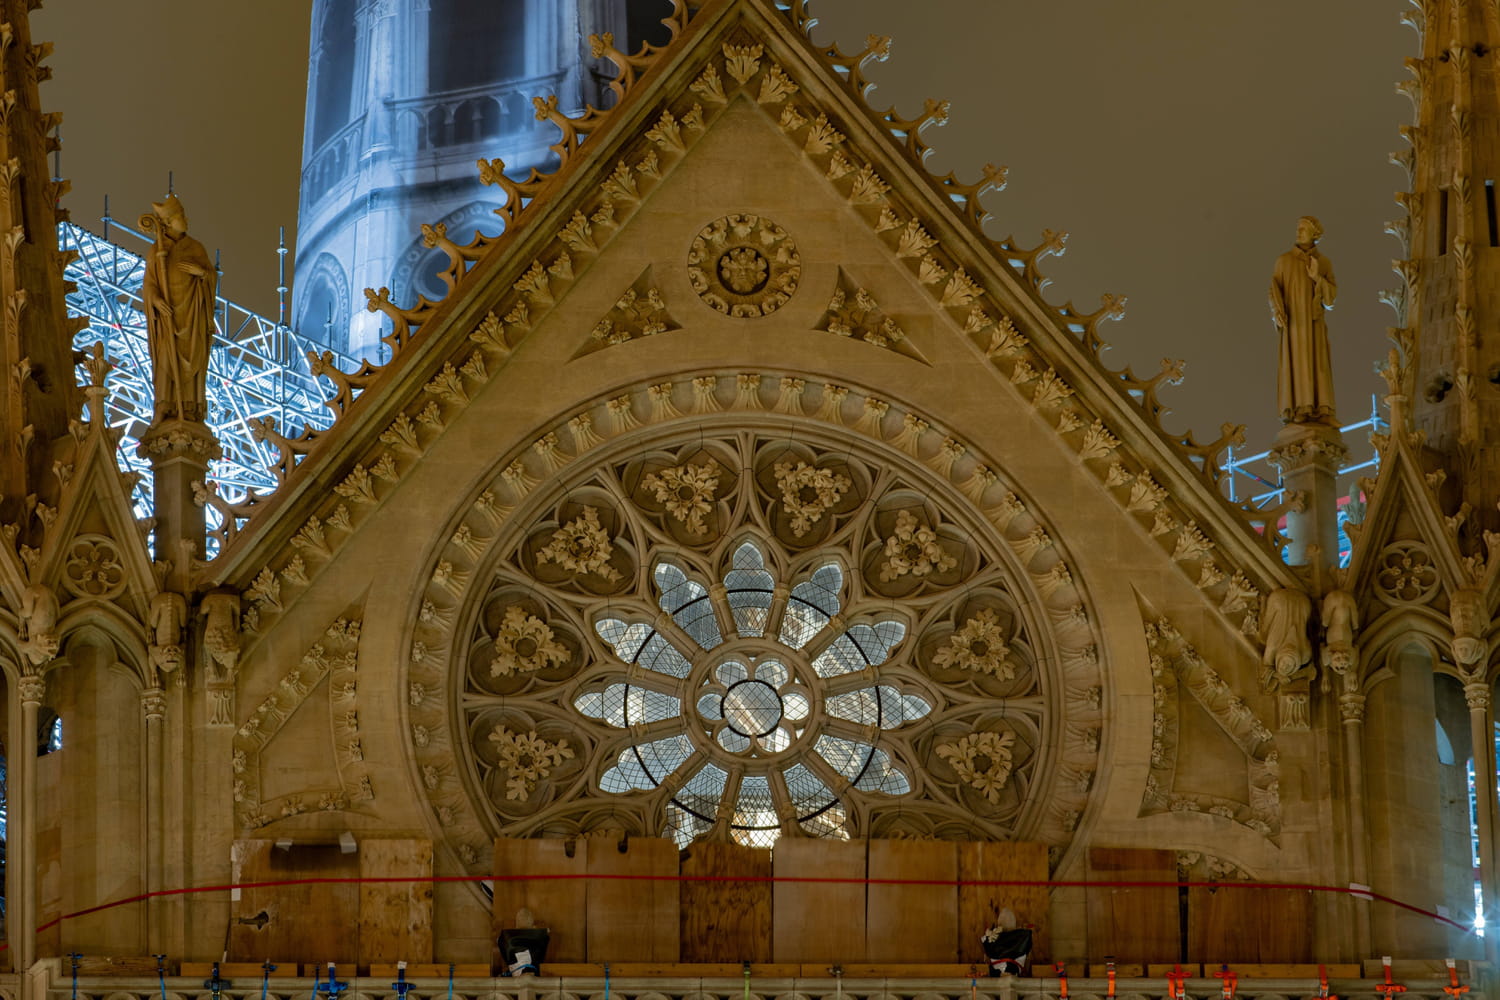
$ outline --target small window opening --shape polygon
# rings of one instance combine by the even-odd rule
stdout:
[[[38,720],[37,745],[37,756],[43,756],[61,750],[63,746],[63,728],[61,716],[43,706],[39,709]]]

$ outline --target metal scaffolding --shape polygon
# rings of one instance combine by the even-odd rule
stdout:
[[[278,457],[275,448],[254,438],[251,421],[272,416],[281,432],[293,437],[303,425],[323,429],[331,425],[333,413],[324,403],[325,390],[310,370],[305,351],[329,351],[325,345],[218,295],[207,383],[208,423],[222,446],[223,458],[211,463],[209,477],[227,500],[238,501],[251,489],[267,493],[277,485],[271,470]],[[150,246],[148,238],[105,217],[105,237],[68,222],[59,224],[59,247],[78,253],[65,269],[65,279],[77,285],[66,297],[69,315],[88,317],[89,324],[75,336],[74,348],[87,349],[100,340],[116,366],[110,376],[108,425],[123,430],[119,455],[122,467],[142,473],[133,495],[138,518],[153,513],[152,483],[147,462],[136,454],[138,439],[152,419],[154,397],[141,292],[145,269],[145,259],[110,237],[118,233]],[[334,351],[335,364],[350,370],[358,365]]]
[[[209,423],[225,455],[211,464],[209,476],[226,499],[239,502],[251,489],[267,493],[277,485],[271,470],[279,457],[271,445],[254,439],[251,421],[272,416],[281,432],[292,438],[305,426],[324,430],[332,424],[332,411],[323,403],[328,394],[310,370],[305,351],[329,352],[325,343],[296,333],[281,320],[272,320],[220,296],[216,300],[216,328],[209,360],[208,395]],[[124,431],[120,446],[121,466],[143,473],[133,493],[137,517],[150,517],[153,511],[149,465],[135,453],[139,435],[151,421],[153,392],[141,291],[145,260],[108,237],[113,230],[149,246],[148,238],[105,217],[105,237],[70,223],[59,224],[59,246],[78,253],[64,274],[77,288],[66,296],[70,315],[87,317],[90,323],[75,337],[75,348],[86,349],[100,340],[117,365],[111,376],[108,423]],[[1356,477],[1373,473],[1379,457],[1368,445],[1368,433],[1386,429],[1373,400],[1370,418],[1340,428],[1356,453],[1369,447],[1369,456],[1340,469],[1339,481],[1345,492],[1339,503],[1340,562],[1347,562],[1350,544],[1342,526],[1350,515],[1361,516]],[[1268,462],[1268,451],[1243,457],[1230,449],[1224,467],[1230,500],[1249,499],[1259,508],[1279,502],[1282,490],[1279,474]],[[336,366],[351,372],[359,366],[354,360],[334,350]],[[285,298],[284,279],[277,291]]]

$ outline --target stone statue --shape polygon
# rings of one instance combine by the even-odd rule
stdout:
[[[1270,303],[1273,319],[1280,336],[1278,383],[1278,404],[1283,423],[1335,423],[1332,370],[1325,315],[1333,306],[1338,291],[1330,262],[1315,248],[1324,231],[1315,217],[1304,216],[1298,222],[1295,246],[1276,260],[1270,288]]]
[[[152,665],[164,674],[178,671],[183,661],[183,640],[187,617],[186,602],[182,595],[169,591],[161,591],[152,598],[149,608],[148,619],[151,639],[149,654]],[[182,682],[184,675],[177,673],[178,681]]]
[[[155,233],[156,241],[148,259],[142,287],[148,330],[148,345],[152,363],[156,422],[166,419],[203,420],[205,416],[205,390],[210,341],[214,326],[214,292],[215,270],[203,244],[188,234],[184,208],[175,195],[169,195],[165,201],[153,204],[153,214],[140,217],[142,228]]]
[[[1346,685],[1358,679],[1351,673],[1355,663],[1355,631],[1359,625],[1357,605],[1353,594],[1348,589],[1336,588],[1331,590],[1324,596],[1321,607],[1321,615],[1325,638],[1323,650],[1323,664],[1344,680]],[[1324,675],[1324,690],[1328,688],[1328,677]]]
[[[1311,674],[1312,649],[1308,634],[1308,624],[1311,613],[1311,601],[1302,591],[1288,589],[1279,589],[1271,592],[1266,601],[1261,632],[1265,642],[1263,656],[1262,687],[1269,692]]]
[[[1453,631],[1452,653],[1460,669],[1468,673],[1482,667],[1487,650],[1484,636],[1490,625],[1490,619],[1484,594],[1476,589],[1461,589],[1452,593],[1450,600],[1450,619]]]
[[[57,628],[60,611],[58,599],[51,589],[42,584],[36,583],[26,587],[22,594],[20,611],[21,631],[19,646],[22,653],[32,666],[39,667],[55,658],[60,648],[60,639]]]
[[[201,602],[200,613],[206,620],[204,632],[204,645],[209,655],[208,670],[209,680],[219,682],[232,680],[235,674],[240,647],[240,600],[236,594],[224,592],[213,592],[204,596]]]

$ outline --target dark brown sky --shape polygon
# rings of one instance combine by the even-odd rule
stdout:
[[[815,0],[822,38],[837,38],[854,50],[871,31],[895,36],[892,59],[872,74],[880,83],[872,102],[914,112],[928,95],[952,100],[951,123],[929,133],[935,170],[973,177],[987,160],[1010,166],[1010,189],[991,198],[993,234],[1035,244],[1043,227],[1070,231],[1068,255],[1049,262],[1052,299],[1093,307],[1104,290],[1130,296],[1129,318],[1107,328],[1111,363],[1154,371],[1163,355],[1188,359],[1188,382],[1167,395],[1177,411],[1168,425],[1197,428],[1202,439],[1225,420],[1250,424],[1251,444],[1264,447],[1274,432],[1275,342],[1265,301],[1272,260],[1291,244],[1297,216],[1316,213],[1328,229],[1323,245],[1340,279],[1340,301],[1331,321],[1341,418],[1366,416],[1390,315],[1375,295],[1394,281],[1388,267],[1398,245],[1381,231],[1403,177],[1385,162],[1410,107],[1393,89],[1417,40],[1397,19],[1407,0],[1257,0],[1250,4],[1191,0]],[[164,191],[169,168],[201,240],[223,250],[226,295],[264,310],[275,310],[275,227],[284,222],[293,243],[310,0],[55,0],[34,16],[33,35],[56,42],[55,80],[43,87],[44,104],[64,113],[62,173],[73,180],[73,220],[96,229],[106,192],[114,215],[131,221]]]

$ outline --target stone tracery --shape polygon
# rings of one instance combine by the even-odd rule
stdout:
[[[694,432],[676,442],[631,451],[549,501],[550,484],[507,484],[534,513],[510,517],[512,542],[487,541],[492,571],[460,559],[471,580],[493,580],[461,609],[438,619],[431,589],[418,629],[458,623],[451,683],[458,686],[452,750],[461,759],[467,800],[492,835],[570,835],[605,825],[642,834],[719,838],[767,846],[781,836],[1067,837],[1078,820],[1078,802],[1048,806],[1054,781],[1041,762],[1099,751],[1097,723],[1063,724],[1088,699],[1063,696],[1074,682],[1048,665],[1056,628],[1088,627],[1086,615],[1037,615],[1037,604],[1076,603],[1071,581],[1043,571],[1061,566],[1053,549],[1007,548],[974,518],[956,492],[931,482],[930,471],[894,459],[819,448],[807,433]],[[468,811],[445,782],[427,790],[450,824]],[[413,705],[427,716],[431,654],[413,674]],[[1020,506],[993,526],[1010,536],[1036,527]],[[442,748],[446,727],[428,723],[418,766]],[[1093,736],[1074,746],[1073,729]]]

